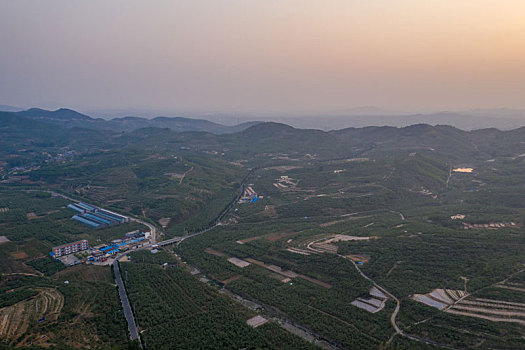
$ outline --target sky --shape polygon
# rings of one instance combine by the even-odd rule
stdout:
[[[0,0],[0,104],[28,107],[35,106],[86,109],[148,108],[177,111],[269,113],[328,113],[344,111],[359,106],[377,106],[387,110],[435,111],[474,108],[525,108],[525,0],[175,0],[89,0],[48,0],[44,1]]]

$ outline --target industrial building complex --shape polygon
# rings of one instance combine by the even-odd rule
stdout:
[[[118,239],[114,240],[108,245],[102,245],[91,248],[91,256],[89,257],[89,261],[105,261],[109,258],[115,256],[117,253],[132,250],[143,247],[144,245],[149,243],[149,240],[151,236],[150,232],[141,232],[138,230],[126,233],[122,239]]]
[[[86,240],[82,240],[74,242],[58,246],[52,248],[50,255],[57,258],[58,257],[65,255],[72,254],[81,251],[86,250],[89,248],[88,241]]]
[[[72,217],[72,219],[82,223],[90,227],[95,228],[101,228],[109,226],[117,225],[122,223],[130,221],[129,217],[124,216],[110,211],[105,209],[102,209],[82,202],[78,202],[67,205],[69,206],[67,207],[79,213]]]
[[[142,232],[139,230],[126,233],[125,236],[120,239],[115,239],[109,244],[104,244],[94,247],[90,247],[87,240],[83,240],[65,244],[53,248],[49,255],[67,265],[75,265],[82,262],[105,262],[110,258],[114,258],[117,254],[149,245],[151,236],[151,232]],[[83,256],[75,257],[76,253],[89,250],[89,252]]]

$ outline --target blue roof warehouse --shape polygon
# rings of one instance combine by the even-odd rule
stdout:
[[[78,212],[71,218],[83,224],[93,228],[101,228],[116,225],[130,221],[129,217],[115,213],[105,209],[102,209],[98,207],[81,202],[68,204],[68,208]]]

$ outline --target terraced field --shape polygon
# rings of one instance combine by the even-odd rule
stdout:
[[[480,318],[496,322],[512,322],[521,324],[525,324],[525,303],[514,302],[506,300],[501,300],[482,298],[470,294],[465,291],[446,289],[436,289],[431,292],[423,295],[419,294],[414,295],[412,298],[417,301],[445,312],[457,315]],[[498,283],[495,287],[508,287],[503,283]]]
[[[27,300],[22,301],[11,306],[0,309],[0,338],[10,342],[16,339],[26,332],[35,325],[39,323],[53,321],[57,320],[64,305],[64,296],[58,290],[51,288],[41,288],[38,295]]]

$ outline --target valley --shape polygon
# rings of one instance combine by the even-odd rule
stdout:
[[[445,348],[517,349],[524,346],[523,309],[525,302],[524,205],[524,128],[510,131],[480,130],[469,132],[443,126],[417,125],[404,128],[377,127],[331,131],[303,130],[276,123],[261,123],[236,133],[181,132],[152,128],[124,132],[74,127],[38,120],[42,129],[24,128],[24,118],[0,112],[1,133],[9,136],[0,141],[0,153],[5,160],[0,187],[1,340],[7,347],[21,348],[28,345],[78,348],[131,347],[156,348],[209,348],[360,348],[364,349]],[[141,342],[131,342],[110,267],[89,264],[67,267],[48,257],[51,247],[85,238],[91,246],[109,243],[126,233],[138,229],[154,232],[153,242],[136,251],[123,253],[119,264]],[[132,218],[131,222],[97,229],[72,221],[68,198],[84,201]],[[88,330],[80,337],[63,337],[65,324]],[[69,148],[70,158],[49,161],[47,154],[64,154],[64,147]],[[39,318],[20,317],[26,309],[34,309]],[[112,310],[106,317],[100,310]]]

